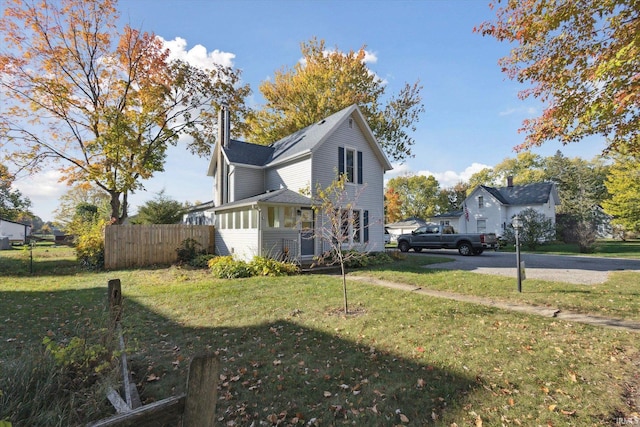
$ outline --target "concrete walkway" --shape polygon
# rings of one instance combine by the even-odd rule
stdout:
[[[369,277],[349,275],[347,280],[367,282],[371,284],[430,296],[438,298],[444,298],[464,302],[483,305],[518,312],[585,324],[635,332],[640,332],[640,322],[621,319],[609,318],[585,314],[570,312],[556,308],[552,308],[501,301],[497,301],[489,298],[466,295],[443,291],[431,290],[411,285],[382,280]]]

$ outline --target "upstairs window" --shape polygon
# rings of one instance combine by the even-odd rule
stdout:
[[[361,184],[363,183],[363,154],[361,151],[357,151],[353,149],[343,147],[339,147],[338,162],[338,170],[340,175],[346,174],[347,182]]]
[[[483,196],[479,196],[478,199],[478,207],[479,209],[483,209],[484,207],[484,200]]]

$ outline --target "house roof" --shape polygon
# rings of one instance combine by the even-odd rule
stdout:
[[[433,216],[432,218],[454,218],[461,217],[463,213],[463,210],[456,210],[452,211],[446,212]]]
[[[240,200],[222,205],[214,208],[213,211],[224,210],[244,206],[264,203],[273,204],[304,206],[312,206],[313,201],[309,198],[286,188],[268,192]]]
[[[521,205],[540,204],[547,203],[552,193],[554,194],[556,203],[558,203],[558,199],[555,186],[552,182],[536,183],[495,188],[486,186],[480,186],[488,192],[504,205]]]
[[[425,220],[415,217],[410,217],[403,220],[394,223],[386,224],[385,227],[396,228],[401,228],[416,227],[423,226],[429,224]]]
[[[0,217],[0,221],[5,222],[16,224],[18,225],[31,227],[31,225],[18,222],[10,220],[3,218]]]
[[[266,167],[309,154],[322,144],[331,133],[345,120],[352,115],[364,129],[364,134],[382,165],[385,171],[393,169],[391,164],[375,139],[364,117],[356,105],[352,105],[289,135],[267,146],[234,140],[230,140],[227,147],[220,147],[229,163],[260,167]],[[215,155],[209,167],[209,175],[213,174],[213,162],[215,162]]]

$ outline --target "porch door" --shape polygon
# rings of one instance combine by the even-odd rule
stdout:
[[[313,209],[309,208],[301,208],[301,240],[300,244],[301,252],[301,256],[310,256],[314,255],[315,244],[314,233],[314,214]]]

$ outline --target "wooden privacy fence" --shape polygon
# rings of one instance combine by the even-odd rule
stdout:
[[[214,254],[214,226],[198,225],[168,224],[166,225],[112,225],[105,228],[104,252],[106,269],[114,269],[149,266],[159,264],[170,264],[177,261],[176,249],[180,247],[184,240],[191,238],[200,244],[202,249]]]

